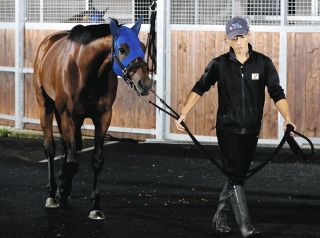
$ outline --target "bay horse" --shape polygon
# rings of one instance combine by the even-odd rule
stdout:
[[[72,180],[79,167],[79,160],[75,152],[82,149],[81,127],[85,118],[91,118],[95,127],[94,138],[95,136],[94,150],[92,158],[93,178],[93,188],[91,196],[92,207],[89,215],[90,219],[105,219],[104,214],[101,210],[99,202],[99,194],[98,177],[103,167],[104,160],[103,151],[104,138],[112,117],[112,106],[115,100],[118,82],[117,76],[122,77],[136,92],[138,96],[148,95],[152,87],[152,80],[149,76],[147,66],[144,59],[144,46],[138,37],[141,25],[142,17],[131,28],[118,24],[117,20],[112,19],[110,24],[91,25],[87,26],[77,25],[69,31],[57,32],[45,37],[38,47],[34,63],[34,71],[33,84],[39,108],[40,122],[44,137],[44,150],[45,156],[48,161],[48,197],[45,204],[45,208],[69,207],[69,201],[72,185]],[[54,114],[61,135],[64,152],[62,167],[60,171],[58,185],[55,180],[54,171],[55,143],[53,137],[53,120]]]

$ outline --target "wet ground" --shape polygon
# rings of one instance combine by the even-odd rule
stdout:
[[[211,221],[215,211],[219,194],[225,180],[224,176],[204,157],[195,146],[186,144],[163,144],[122,142],[105,145],[105,164],[101,177],[101,204],[107,218],[102,221],[93,221],[87,218],[90,210],[90,201],[92,173],[90,161],[91,150],[80,155],[80,169],[74,179],[70,210],[57,209],[53,210],[45,209],[47,174],[47,164],[38,162],[44,159],[41,139],[0,138],[0,238],[53,237],[151,238],[200,238],[219,237],[211,230]],[[314,158],[307,163],[302,161],[287,149],[283,149],[275,160],[256,175],[249,179],[246,185],[248,204],[252,220],[261,231],[264,237],[280,238],[305,238],[320,237],[320,151],[316,150]],[[273,148],[258,148],[255,164],[271,155]],[[240,237],[234,219],[230,215],[230,223],[234,230],[228,237]],[[216,145],[205,146],[212,154],[221,155]],[[85,147],[92,147],[92,141],[86,140]],[[56,170],[60,169],[60,159],[56,163]],[[59,146],[56,154],[62,153]]]

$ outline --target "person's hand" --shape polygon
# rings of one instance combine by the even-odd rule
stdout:
[[[185,131],[185,129],[181,124],[181,122],[185,120],[186,116],[187,115],[181,115],[179,119],[177,120],[175,120],[177,130],[181,131]]]
[[[296,128],[296,125],[290,120],[292,119],[288,119],[284,121],[283,125],[285,132],[287,129],[287,125],[289,125],[293,126],[295,132]],[[290,136],[294,136],[294,133],[292,132],[290,132]]]

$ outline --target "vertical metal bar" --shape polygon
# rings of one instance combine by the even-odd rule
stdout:
[[[131,14],[132,12],[132,17],[131,17],[133,25],[135,22],[135,0],[133,0],[132,3],[132,7],[131,10],[132,8]]]
[[[85,0],[85,9],[86,11],[91,10],[89,8],[89,4],[90,0]],[[92,7],[92,6],[91,5],[91,7]]]
[[[240,12],[241,8],[241,4],[240,0],[233,0],[232,3],[232,17],[239,16],[241,15],[241,10]]]
[[[194,24],[199,24],[199,12],[198,14],[199,8],[199,4],[198,0],[195,0],[195,9],[194,20]],[[190,7],[192,7],[191,5]]]
[[[312,0],[311,3],[312,12],[311,13],[312,16],[317,16],[318,14],[318,9],[319,5],[318,0]]]
[[[39,4],[40,8],[40,22],[42,23],[44,20],[44,11],[43,13],[44,9],[44,5],[43,0],[40,0]]]
[[[288,3],[288,0],[282,0],[280,5],[281,9],[281,17],[280,36],[279,57],[279,71],[280,83],[283,88],[285,93],[287,93],[287,33],[286,29],[287,23]],[[283,118],[279,112],[278,114],[278,140],[282,139],[283,133],[283,122],[284,122]]]
[[[168,105],[171,105],[171,1],[167,0],[166,11],[169,17],[165,18],[166,22],[165,31],[165,41],[166,39],[165,52],[165,79],[164,83],[165,95]],[[170,123],[171,121],[169,117],[165,116],[164,112],[163,114],[162,112],[164,119],[163,118],[164,124],[164,135],[163,137],[165,140],[170,133]]]
[[[161,98],[165,98],[166,78],[166,60],[168,56],[166,52],[166,37],[168,29],[166,19],[171,17],[165,17],[170,15],[170,9],[167,8],[167,4],[170,0],[164,0],[162,1],[157,1],[157,19],[156,23],[157,41],[157,63],[156,86],[156,92]],[[165,113],[160,113],[156,110],[156,139],[160,140],[164,140],[165,122]]]
[[[232,0],[232,17],[236,16],[235,15],[235,5],[234,0]]]
[[[24,21],[25,15],[25,0],[15,0],[15,128],[20,129],[24,128],[23,127],[24,103],[24,77],[23,73],[24,61],[24,29],[25,19]]]

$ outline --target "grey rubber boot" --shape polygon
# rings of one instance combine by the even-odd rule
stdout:
[[[218,203],[217,210],[215,214],[212,222],[212,226],[216,233],[230,233],[231,229],[228,225],[227,223],[227,219],[229,210],[229,197],[228,186],[228,182],[226,182],[224,186],[220,195]]]
[[[259,237],[261,234],[251,223],[250,217],[248,211],[245,194],[244,187],[239,185],[234,185],[230,191],[229,189],[230,201],[231,205],[238,225],[239,226],[242,237]]]

